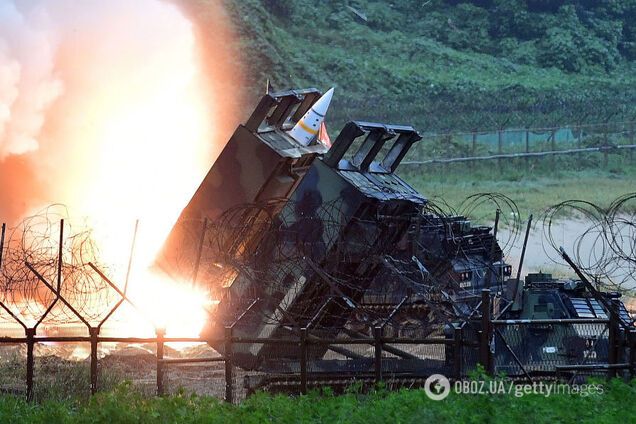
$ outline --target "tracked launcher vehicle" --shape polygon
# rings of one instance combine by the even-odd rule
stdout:
[[[380,328],[384,337],[421,339],[430,336],[454,337],[456,329],[464,326],[467,342],[478,339],[481,289],[491,289],[496,319],[535,319],[528,313],[544,306],[530,275],[521,291],[536,302],[524,303],[506,296],[506,287],[511,285],[511,266],[506,263],[491,227],[475,226],[464,216],[443,216],[428,207],[429,201],[395,173],[406,154],[422,137],[410,126],[353,121],[346,124],[330,148],[316,140],[304,146],[288,134],[322,95],[316,89],[307,89],[265,94],[246,124],[238,127],[178,220],[165,244],[157,265],[167,273],[206,288],[218,302],[202,334],[218,352],[224,354],[224,330],[231,326],[234,336],[245,340],[272,339],[291,342],[274,344],[251,342],[234,344],[232,351],[233,362],[246,370],[258,370],[271,374],[296,375],[300,368],[300,352],[296,344],[300,329],[311,329],[311,337],[322,340],[343,340],[373,336],[374,329]],[[418,376],[450,372],[455,353],[448,343],[442,352],[386,343],[383,367],[395,375]],[[306,351],[314,375],[340,375],[370,372],[373,365],[373,348],[369,345],[354,349],[338,344],[314,343]],[[511,360],[501,351],[493,353],[493,360],[503,369]],[[476,356],[467,352],[462,368],[468,370],[477,364]],[[578,299],[563,287],[557,288],[559,299]],[[569,333],[550,333],[567,344]],[[522,343],[535,344],[531,331]],[[528,373],[523,365],[506,369]],[[515,363],[523,362],[509,346]],[[539,343],[537,349],[552,348]]]

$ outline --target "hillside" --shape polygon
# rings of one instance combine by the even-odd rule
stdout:
[[[635,112],[636,1],[610,2],[549,0],[478,0],[463,2],[455,0],[408,1],[336,0],[320,2],[261,0],[227,0],[239,32],[250,82],[250,93],[261,93],[268,77],[276,89],[296,86],[339,87],[331,119],[338,125],[350,117],[412,123],[420,130],[490,128],[519,125],[547,125],[556,123],[600,121],[631,117]]]

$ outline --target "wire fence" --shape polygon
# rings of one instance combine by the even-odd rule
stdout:
[[[137,388],[148,394],[164,395],[184,389],[215,396],[234,403],[259,390],[296,394],[327,386],[338,392],[357,384],[362,389],[383,384],[389,388],[423,386],[427,377],[433,374],[442,374],[454,380],[466,379],[480,364],[488,374],[505,374],[512,379],[531,381],[535,378],[556,378],[573,382],[590,375],[627,375],[633,378],[636,370],[636,330],[621,328],[618,313],[611,313],[608,319],[497,320],[493,318],[490,290],[483,290],[479,317],[444,328],[426,338],[392,337],[382,325],[374,327],[372,337],[346,335],[344,331],[336,338],[321,338],[319,329],[298,328],[298,337],[279,338],[261,337],[250,338],[234,336],[233,325],[226,327],[224,338],[217,340],[165,337],[161,328],[152,338],[108,337],[96,335],[68,337],[37,336],[31,329],[25,329],[25,337],[0,337],[0,346],[20,347],[9,362],[5,356],[0,384],[3,392],[24,395],[30,400],[44,399],[52,391],[58,396],[88,395],[110,387],[122,379],[135,375]],[[234,355],[241,345],[287,346],[287,356],[273,358],[258,371],[247,371],[236,367]],[[128,363],[124,360],[113,363],[113,357],[98,358],[99,345],[107,343],[138,344],[153,347],[152,352],[141,358],[137,356]],[[89,362],[72,363],[46,354],[36,355],[38,347],[53,343],[72,345],[75,349],[83,345],[90,350]],[[224,346],[224,355],[212,354],[177,358],[169,354],[168,343],[206,343]],[[327,348],[327,354],[314,355],[314,351],[322,351],[322,346]],[[23,354],[21,347],[26,347],[26,361]]]
[[[541,159],[551,161],[546,165],[554,167],[558,156],[566,157],[557,164],[562,168],[564,164],[574,169],[579,169],[584,166],[596,165],[605,167],[630,165],[634,164],[634,149],[636,149],[636,121],[623,121],[591,124],[556,126],[551,127],[503,128],[492,130],[477,130],[466,132],[447,132],[425,133],[423,141],[414,146],[410,155],[413,159],[401,163],[407,166],[466,164],[470,167],[476,166],[476,162],[484,162],[496,161],[496,168],[501,172],[510,164],[515,167],[521,164],[528,170],[536,166]]]
[[[459,314],[443,309],[444,301],[430,286],[417,283],[417,296],[385,291],[388,276],[383,276],[382,287],[359,311],[349,326],[314,326],[315,319],[295,321],[307,323],[298,327],[273,313],[264,324],[276,324],[286,331],[273,335],[251,338],[234,330],[239,321],[254,318],[248,314],[251,304],[238,311],[234,322],[225,323],[220,337],[166,337],[165,328],[155,325],[153,337],[134,337],[106,331],[119,310],[127,306],[137,312],[128,318],[127,325],[148,319],[126,292],[127,283],[119,284],[109,278],[92,254],[84,256],[81,252],[92,245],[84,230],[74,230],[61,219],[56,225],[52,217],[40,217],[46,231],[27,226],[38,237],[7,237],[7,248],[0,247],[6,262],[0,266],[2,287],[0,339],[2,367],[0,390],[38,400],[56,396],[88,395],[114,387],[119,382],[129,378],[142,393],[163,395],[176,392],[179,388],[216,396],[235,403],[257,389],[298,393],[326,385],[341,389],[355,383],[371,387],[381,381],[390,387],[422,385],[428,375],[442,373],[456,379],[464,378],[481,363],[490,374],[502,372],[514,378],[533,379],[536,375],[563,378],[601,372],[608,375],[635,371],[634,330],[621,328],[612,313],[608,320],[569,320],[499,321],[492,319],[491,293],[482,291],[481,307],[471,308],[469,313]],[[243,225],[205,226],[195,225],[219,243],[219,235],[235,240],[227,231],[243,231]],[[319,306],[315,316],[321,316],[334,299],[314,296],[309,301]],[[265,361],[249,366],[244,353],[254,350],[273,353],[259,355]],[[289,232],[285,240],[299,242],[306,259],[312,248],[307,239],[299,239]],[[605,223],[629,199],[624,197],[612,208],[613,214],[597,211]],[[344,277],[332,281],[344,290],[352,282]],[[173,349],[175,344],[196,344],[187,351]],[[199,262],[195,255],[183,266],[189,270]],[[618,231],[608,226],[607,238],[615,241]],[[217,265],[206,257],[202,273]],[[420,277],[404,274],[400,278],[415,282]],[[345,312],[339,308],[332,313],[336,318]],[[284,256],[300,263],[304,257]],[[166,309],[167,320],[178,318]],[[117,344],[116,354],[104,353]],[[89,357],[79,362],[63,358]],[[232,260],[236,262],[230,250],[223,250]],[[485,199],[473,198],[469,205]],[[258,281],[267,281],[264,273]],[[425,225],[436,225],[433,219]],[[200,234],[191,234],[198,241]]]
[[[370,92],[359,98],[343,98],[339,96],[334,97],[334,108],[330,112],[329,118],[339,127],[347,121],[351,115],[363,120],[386,122],[404,122],[405,116],[409,119],[408,123],[424,133],[435,133],[463,132],[469,134],[473,131],[495,133],[500,129],[515,128],[540,129],[558,127],[583,128],[615,122],[633,122],[636,115],[634,109],[634,95],[621,90],[609,95],[605,89],[594,100],[578,92],[573,96],[563,96],[563,92],[540,93],[528,93],[518,87],[509,87],[499,92],[472,96],[455,94],[445,91],[436,95],[431,92],[424,94],[420,92],[402,93],[399,102],[393,101],[383,96],[373,96]]]

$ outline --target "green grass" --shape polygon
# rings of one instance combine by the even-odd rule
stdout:
[[[441,401],[430,401],[422,390],[404,390],[397,392],[377,391],[371,394],[349,393],[337,397],[327,393],[294,397],[258,394],[247,399],[239,405],[228,405],[214,398],[182,394],[161,398],[146,398],[131,390],[129,385],[123,385],[111,392],[99,394],[86,403],[55,402],[32,404],[11,396],[0,396],[0,422],[5,423],[216,423],[261,423],[265,422],[288,423],[409,423],[439,422],[454,423],[506,423],[513,422],[562,423],[576,422],[600,424],[604,423],[627,422],[636,415],[636,385],[615,380],[604,385],[602,394],[586,395],[562,394],[549,396],[529,395],[518,397],[511,395],[465,395],[453,394]]]
[[[53,355],[39,356],[36,353],[34,375],[34,391],[33,396],[36,401],[68,401],[87,400],[90,394],[90,365],[88,360],[80,361],[67,360]],[[17,352],[6,355],[0,355],[0,387],[5,390],[13,390],[17,392],[25,392],[25,374],[26,362],[24,357]],[[100,369],[99,380],[99,387],[104,390],[112,390],[125,379],[125,373],[121,370],[114,366]],[[4,422],[0,418],[0,423]]]
[[[551,172],[543,172],[526,171],[522,164],[517,166],[511,165],[500,174],[494,167],[496,163],[492,162],[490,166],[471,172],[464,164],[465,172],[460,172],[455,165],[446,169],[439,165],[432,167],[411,167],[404,166],[400,172],[401,176],[419,191],[433,201],[443,200],[451,206],[457,208],[465,198],[473,194],[494,192],[503,194],[511,198],[517,204],[523,220],[531,213],[535,214],[535,218],[549,207],[566,200],[587,200],[605,208],[619,196],[636,191],[636,166],[628,167],[620,170],[612,169],[606,170],[598,168],[580,171],[570,170],[563,170]],[[474,219],[490,221],[494,219],[494,205],[484,204],[475,210]]]

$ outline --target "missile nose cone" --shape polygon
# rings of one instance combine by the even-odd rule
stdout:
[[[303,146],[308,146],[311,142],[315,140],[319,132],[320,127],[323,122],[333,96],[334,88],[332,87],[316,101],[313,105],[305,114],[288,133],[291,137]]]
[[[334,93],[334,88],[332,87],[316,102],[313,106],[314,111],[323,116],[325,116],[328,109]]]

